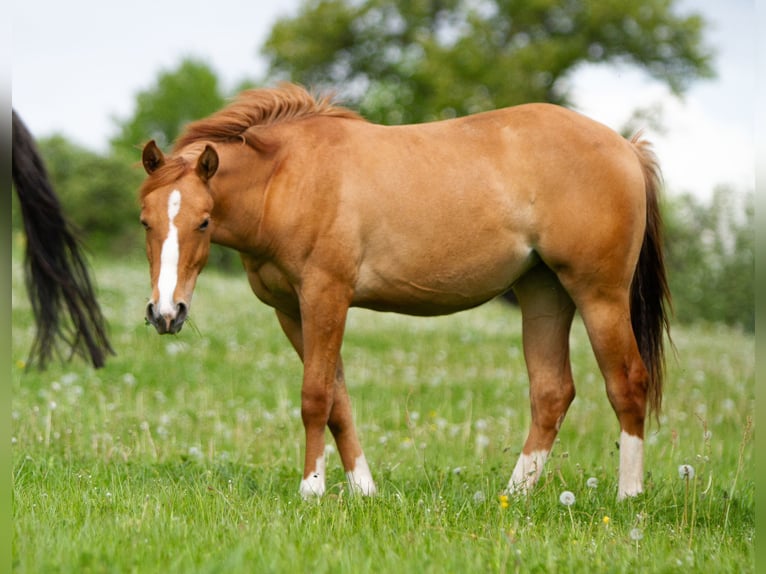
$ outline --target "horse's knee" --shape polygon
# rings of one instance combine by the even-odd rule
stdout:
[[[533,422],[542,428],[558,430],[564,417],[576,394],[574,385],[571,379],[565,379],[556,383],[533,389],[531,393],[531,402],[533,418]]]
[[[320,423],[323,425],[327,424],[328,419],[331,406],[331,397],[324,390],[316,391],[308,390],[304,389],[301,394],[301,414],[304,426]]]

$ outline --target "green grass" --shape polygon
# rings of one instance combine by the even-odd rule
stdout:
[[[297,494],[301,474],[303,434],[299,411],[301,365],[280,330],[272,311],[254,299],[244,279],[205,272],[200,278],[192,310],[193,324],[177,337],[159,337],[141,318],[149,287],[146,264],[96,260],[100,296],[118,356],[97,372],[77,360],[39,372],[22,368],[32,337],[31,316],[17,263],[13,270],[13,560],[16,572],[354,572],[752,572],[754,545],[754,460],[751,419],[754,408],[754,337],[720,327],[674,327],[678,358],[670,360],[662,424],[650,426],[646,443],[646,493],[634,500],[616,503],[618,427],[580,322],[576,322],[572,337],[573,366],[578,392],[538,488],[528,498],[500,499],[529,425],[526,373],[521,350],[519,312],[497,303],[451,317],[423,319],[352,310],[343,351],[359,431],[381,494],[373,499],[349,497],[337,452],[328,459],[328,493],[322,500],[303,502]],[[686,481],[678,477],[680,464],[693,464],[696,478]],[[575,493],[575,505],[565,508],[558,500],[564,489]],[[599,480],[596,489],[585,486],[590,476]]]

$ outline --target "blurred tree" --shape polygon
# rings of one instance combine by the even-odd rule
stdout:
[[[670,288],[673,295],[676,320],[685,323],[698,321],[719,322],[738,326],[753,333],[755,325],[755,266],[754,193],[742,194],[723,186],[716,189],[710,203],[706,204],[689,194],[667,198],[664,212],[666,232],[665,241]]]
[[[160,147],[166,148],[173,142],[185,125],[191,121],[204,117],[223,107],[225,100],[220,91],[217,76],[207,64],[193,59],[184,59],[176,69],[161,72],[154,86],[139,93],[136,97],[136,108],[132,117],[118,123],[120,131],[111,143],[115,152],[139,159],[137,148],[150,139],[155,139]]]
[[[531,101],[568,104],[570,87],[567,80],[572,71],[581,63],[629,62],[639,66],[680,94],[694,79],[712,76],[711,51],[703,42],[704,19],[698,14],[677,15],[677,0],[648,0],[641,2],[614,0],[305,0],[296,17],[278,20],[261,52],[268,59],[272,76],[320,88],[333,88],[372,121],[391,124],[417,122],[455,116]]]

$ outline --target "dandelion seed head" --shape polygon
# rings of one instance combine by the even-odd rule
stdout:
[[[559,497],[560,503],[566,506],[572,506],[575,502],[575,495],[570,491],[563,491]]]
[[[638,528],[632,528],[629,534],[631,540],[636,541],[640,541],[643,537],[643,532]]]
[[[683,464],[678,467],[679,478],[686,479],[690,480],[694,478],[695,474],[694,467],[688,464]]]
[[[594,489],[598,487],[598,479],[595,477],[589,477],[586,482],[586,486],[589,488]]]

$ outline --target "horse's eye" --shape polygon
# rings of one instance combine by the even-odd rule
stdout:
[[[210,221],[209,218],[205,218],[205,220],[200,224],[199,229],[201,231],[203,231],[207,229],[209,225]]]
[[[144,220],[143,219],[140,221],[142,226],[143,226],[145,230],[149,230],[150,228],[149,224]]]

